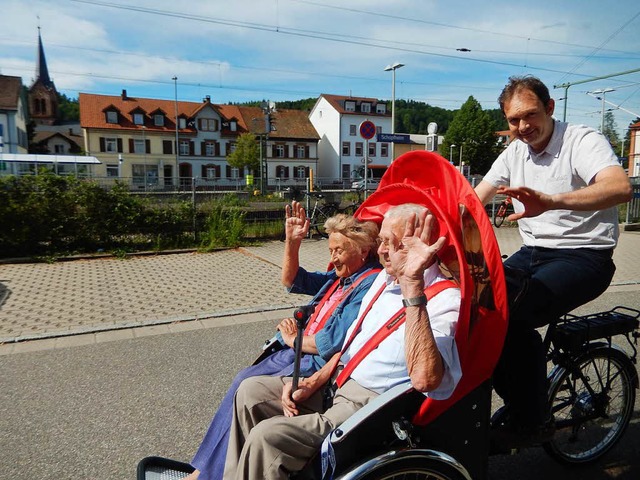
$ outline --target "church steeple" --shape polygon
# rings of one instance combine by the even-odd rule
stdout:
[[[36,75],[35,84],[39,81],[47,88],[55,88],[50,78],[46,61],[46,59],[42,42],[40,28],[38,25],[38,50]]]
[[[58,94],[54,83],[50,78],[46,61],[40,30],[40,26],[38,26],[38,51],[36,69],[36,77],[33,83],[29,89],[29,108],[31,119],[38,125],[53,125],[57,123],[58,107]]]

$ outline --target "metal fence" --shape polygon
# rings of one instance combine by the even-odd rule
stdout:
[[[631,181],[633,189],[633,197],[629,203],[628,201],[625,222],[627,224],[640,223],[640,177],[632,177]]]

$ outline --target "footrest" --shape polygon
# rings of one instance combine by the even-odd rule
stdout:
[[[608,338],[620,334],[625,334],[631,332],[639,327],[639,323],[640,311],[624,307],[617,307],[612,310],[584,316],[580,316],[566,315],[558,324],[555,330],[553,338],[554,344],[559,347],[566,350],[571,350],[580,347],[590,341],[602,338]]]

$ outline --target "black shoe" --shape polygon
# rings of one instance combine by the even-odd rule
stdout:
[[[541,425],[527,426],[508,424],[497,427],[491,431],[491,438],[492,450],[498,452],[527,447],[540,445],[549,441],[553,438],[555,431],[555,425],[553,419],[550,419]]]

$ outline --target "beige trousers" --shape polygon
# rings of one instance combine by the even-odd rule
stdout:
[[[249,378],[240,385],[235,398],[233,416],[224,474],[224,480],[241,479],[249,480],[264,479],[287,479],[290,472],[301,470],[319,449],[325,437],[350,416],[379,394],[363,388],[353,380],[348,380],[336,393],[332,407],[322,413],[322,392],[318,392],[299,406],[300,415],[295,417],[284,417],[280,399],[284,383],[292,380],[288,377],[257,376]]]

